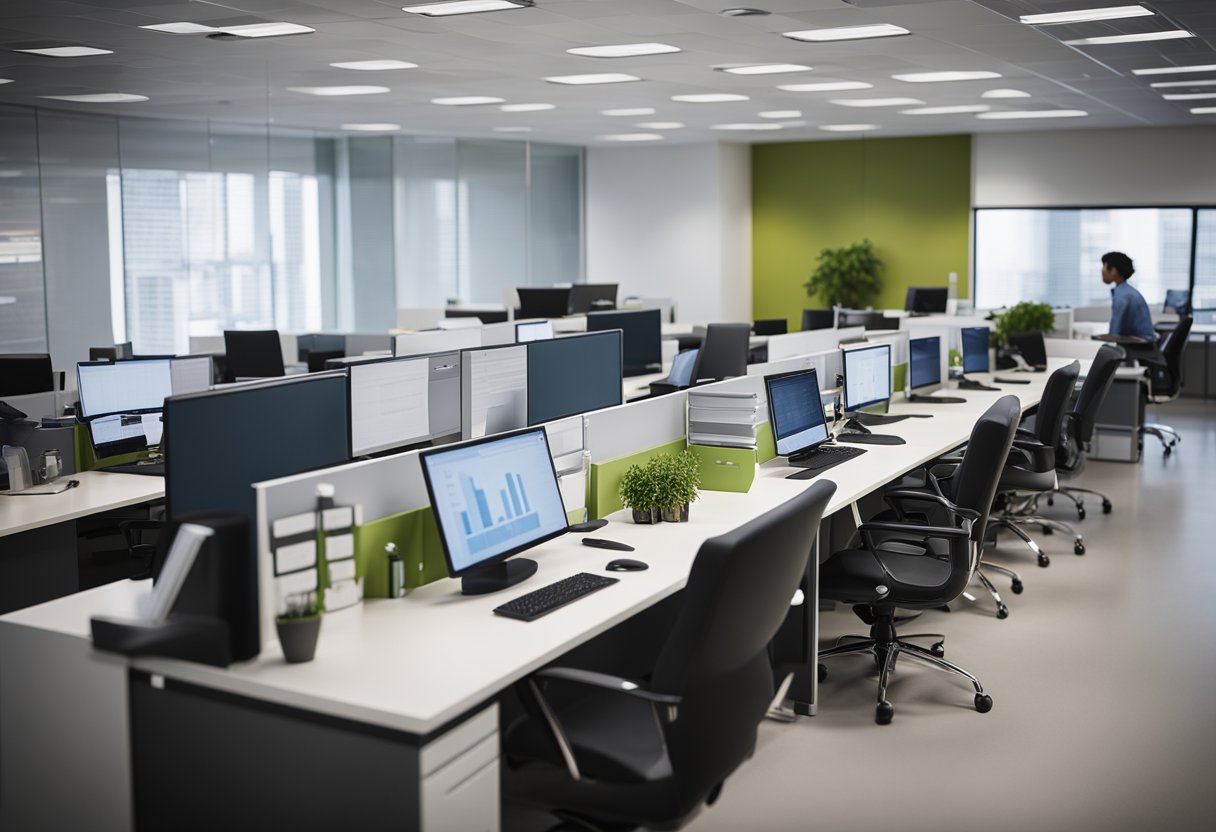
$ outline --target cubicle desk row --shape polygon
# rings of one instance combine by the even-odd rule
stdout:
[[[580,545],[576,534],[558,538],[528,552],[540,564],[537,576],[515,588],[480,598],[460,596],[458,580],[442,580],[414,590],[405,599],[375,600],[326,616],[314,662],[287,666],[271,641],[256,660],[223,669],[161,658],[133,659],[96,653],[88,646],[90,615],[130,616],[147,585],[123,582],[47,603],[0,618],[0,777],[0,826],[19,828],[37,818],[46,826],[125,830],[181,815],[180,805],[208,805],[192,824],[239,815],[244,823],[315,827],[329,821],[351,828],[498,829],[499,823],[498,696],[519,679],[682,589],[701,541],[739,526],[807,488],[811,481],[786,480],[789,469],[777,459],[762,466],[748,494],[703,492],[686,524],[634,525],[623,511],[612,515],[604,536],[630,543],[650,570],[619,575],[620,582],[529,624],[495,616],[491,609],[517,596],[580,571],[602,572],[610,554]],[[965,441],[977,417],[1004,392],[1018,395],[1025,409],[1038,401],[1047,373],[999,393],[967,390],[963,405],[893,404],[892,412],[933,413],[933,419],[912,419],[878,430],[900,434],[909,441],[903,446],[867,446],[868,453],[825,474],[839,485],[828,511],[838,510]],[[806,602],[794,615],[804,616],[809,648],[798,699],[804,712],[814,712],[818,563],[808,563]]]

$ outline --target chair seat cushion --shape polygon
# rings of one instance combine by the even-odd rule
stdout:
[[[1057,481],[1054,467],[1043,472],[1037,472],[1015,467],[1006,467],[1002,472],[998,486],[999,491],[1019,490],[1036,491],[1049,490],[1055,487]]]
[[[896,601],[901,607],[936,606],[952,599],[942,599],[940,589],[952,577],[949,562],[945,560],[946,546],[945,541],[931,540],[930,544],[938,556],[903,553],[904,547],[885,544],[874,554],[864,549],[852,549],[838,552],[820,566],[820,597],[846,603],[872,603],[880,601]],[[876,560],[877,556],[896,581],[886,575]],[[888,594],[881,594],[876,590],[879,585],[888,587]]]

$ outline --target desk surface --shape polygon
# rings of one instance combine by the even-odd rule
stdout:
[[[61,493],[48,495],[0,496],[0,537],[79,518],[100,512],[160,499],[165,496],[164,477],[90,471],[66,476],[79,481],[80,485]]]
[[[630,555],[651,564],[646,572],[614,574],[621,582],[529,623],[494,616],[491,609],[513,598],[580,571],[600,573],[614,553],[581,546],[577,534],[547,542],[526,554],[539,563],[538,575],[514,588],[487,596],[461,597],[458,580],[442,580],[412,591],[405,599],[377,600],[325,616],[315,661],[301,665],[285,665],[277,644],[266,644],[257,660],[222,669],[162,658],[138,658],[132,663],[142,670],[232,693],[422,735],[429,734],[541,666],[683,587],[699,546],[706,538],[727,532],[805,489],[815,480],[786,480],[789,468],[778,459],[761,466],[749,493],[702,492],[686,524],[635,525],[620,511],[597,536],[628,542],[638,549]],[[1035,373],[1029,385],[1008,385],[1002,392],[954,391],[967,399],[967,404],[935,405],[895,402],[892,412],[933,413],[932,419],[910,419],[876,431],[902,434],[909,442],[899,446],[866,446],[869,452],[826,473],[839,487],[828,509],[833,512],[965,441],[977,416],[1003,393],[1016,394],[1026,408],[1038,401],[1048,373]],[[124,581],[0,617],[0,625],[25,625],[88,638],[90,614],[130,616],[137,598],[150,588]],[[1052,359],[1052,369],[1065,361]]]

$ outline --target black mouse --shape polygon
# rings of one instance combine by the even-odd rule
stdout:
[[[648,564],[641,561],[630,559],[617,559],[608,563],[605,567],[606,571],[615,572],[628,572],[645,570],[649,568]]]

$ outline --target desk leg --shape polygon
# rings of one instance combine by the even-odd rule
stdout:
[[[27,607],[77,592],[79,588],[75,524],[72,520],[0,538],[0,614]],[[5,498],[32,500],[55,498],[30,496]]]
[[[796,714],[813,716],[816,712],[818,680],[817,672],[818,640],[818,577],[819,555],[825,531],[821,526],[820,537],[816,541],[808,561],[806,572],[801,587],[805,597],[802,606],[792,607],[774,641],[774,664],[780,681],[788,673],[794,677],[786,693]]]

